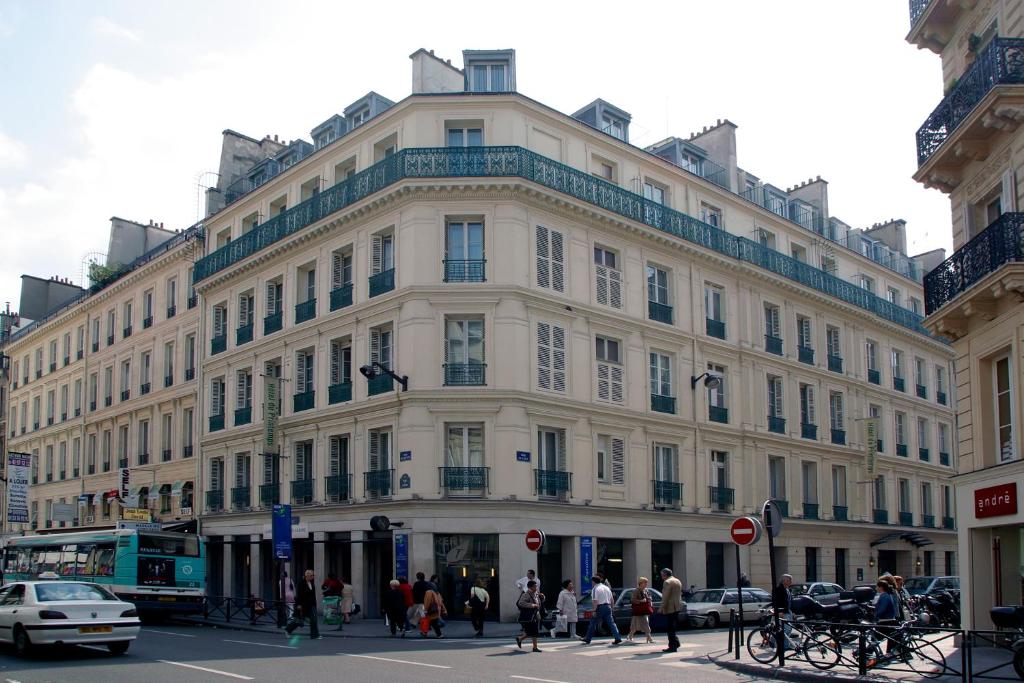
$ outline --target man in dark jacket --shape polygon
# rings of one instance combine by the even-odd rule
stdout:
[[[427,581],[424,572],[416,572],[416,580],[412,586],[411,592],[413,605],[409,609],[407,613],[411,628],[416,628],[420,620],[424,615],[424,609],[423,605],[426,592],[431,589],[431,584]]]
[[[784,574],[773,590],[772,595],[772,607],[784,617],[788,618],[791,607],[792,598],[790,588],[793,582],[792,576],[788,574]]]
[[[318,624],[315,577],[314,571],[310,569],[305,572],[303,580],[296,587],[296,605],[301,611],[302,617],[310,620],[310,639],[320,639]],[[290,634],[297,628],[298,622],[291,622],[286,630]]]

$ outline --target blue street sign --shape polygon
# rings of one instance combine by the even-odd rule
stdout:
[[[531,453],[528,451],[516,451],[516,458],[518,462],[527,462],[527,463],[531,461]]]
[[[400,489],[406,489],[411,488],[411,478],[409,474],[403,474],[400,478]]]
[[[274,504],[272,511],[272,540],[275,558],[281,560],[290,561],[292,554],[292,525],[291,506],[286,504]]]
[[[395,577],[402,576],[408,577],[408,534],[395,534],[394,538],[395,548]]]
[[[412,455],[411,451],[400,451],[400,461],[402,462],[411,461]]]
[[[592,586],[591,578],[593,574],[593,537],[585,536],[580,538],[580,565],[581,577],[580,582],[581,586],[579,594],[591,590]]]

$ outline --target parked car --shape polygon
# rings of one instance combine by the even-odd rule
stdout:
[[[703,619],[706,626],[710,628],[714,628],[728,621],[730,610],[739,610],[739,594],[737,589],[717,588],[719,589],[702,589],[695,592],[689,599],[687,603],[687,612],[694,620]],[[759,617],[759,610],[771,605],[771,596],[769,592],[758,588],[743,588],[743,610],[742,615],[743,621],[757,621]]]
[[[791,593],[794,598],[799,596],[806,595],[823,605],[831,605],[838,604],[840,595],[844,590],[839,584],[820,582],[812,582],[808,583],[794,583],[791,587]]]
[[[613,618],[620,631],[624,629],[628,630],[632,616],[631,599],[634,588],[613,588],[612,592],[615,599],[612,610]],[[577,633],[581,636],[585,635],[594,611],[591,591],[582,593],[577,603],[578,611]],[[647,588],[652,599],[655,613],[659,611],[661,600],[661,592],[652,588]],[[602,624],[599,634],[608,635]],[[684,602],[684,614],[687,609]],[[656,618],[652,615],[652,619],[656,622]]]
[[[120,600],[104,588],[90,583],[58,580],[16,582],[0,588],[0,639],[13,642],[17,655],[27,655],[35,646],[55,644],[104,644],[112,654],[124,654],[140,632],[140,621],[134,605]]]
[[[911,595],[922,595],[941,590],[945,590],[960,591],[960,578],[957,576],[919,576],[906,579],[903,585]]]

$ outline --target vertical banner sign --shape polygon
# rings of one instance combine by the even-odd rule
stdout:
[[[409,577],[408,566],[408,534],[400,533],[394,535],[395,567],[395,577]]]
[[[290,561],[292,554],[292,526],[291,505],[283,504],[274,504],[272,511],[272,540],[275,559]]]
[[[264,453],[278,453],[279,447],[277,436],[277,432],[279,409],[279,390],[278,381],[275,377],[266,376],[264,384],[264,403],[265,409],[264,432]]]
[[[877,448],[878,418],[869,418],[864,421],[865,427],[865,436],[867,447],[867,472],[869,477],[873,478],[875,474]]]
[[[130,468],[122,468],[120,471],[120,493],[119,497],[124,501],[129,498],[130,476]]]
[[[585,536],[580,538],[580,570],[581,574],[580,581],[580,594],[592,589],[591,577],[593,576],[593,537]]]
[[[32,463],[30,454],[11,452],[7,454],[7,521],[14,523],[30,523],[29,513],[28,494],[30,472]]]

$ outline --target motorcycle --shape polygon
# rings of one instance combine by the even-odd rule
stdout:
[[[954,596],[950,591],[942,590],[925,595],[927,611],[935,618],[934,626],[949,628],[960,628],[961,619],[958,596]]]
[[[990,615],[993,622],[999,629],[1011,629],[1015,632],[1010,636],[1010,648],[1013,652],[1013,667],[1019,678],[1024,679],[1024,606],[997,606],[990,609]]]

